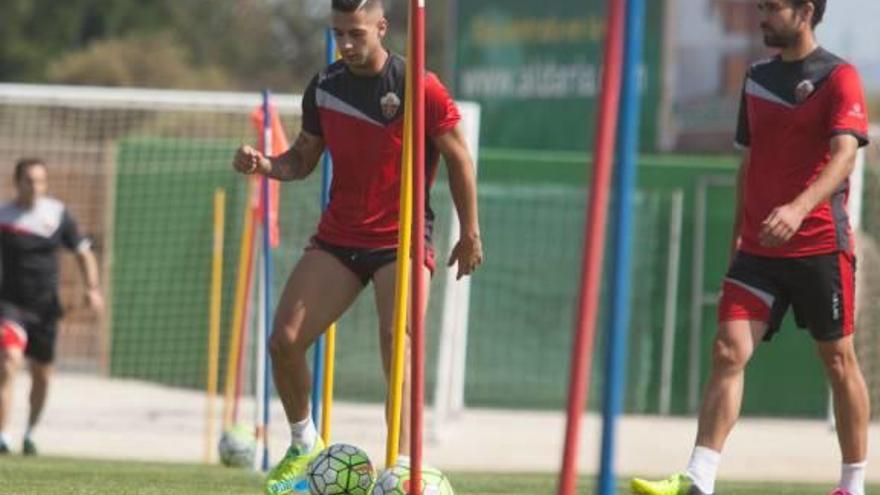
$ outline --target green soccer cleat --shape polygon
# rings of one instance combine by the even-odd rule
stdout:
[[[311,451],[307,453],[303,453],[291,445],[284,457],[268,475],[265,485],[265,495],[306,495],[310,494],[308,480],[306,475],[309,462],[325,449],[324,441],[319,437]]]
[[[22,446],[22,454],[26,456],[37,456],[38,452],[37,448],[34,442],[29,438],[24,438]]]
[[[712,495],[710,494],[705,494],[696,487],[690,477],[682,473],[678,473],[664,480],[656,481],[649,481],[636,478],[631,481],[631,489],[634,494],[639,495]]]
[[[8,446],[5,442],[1,441],[0,442],[0,455],[10,454],[10,450]]]

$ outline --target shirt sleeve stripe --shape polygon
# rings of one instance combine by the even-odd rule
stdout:
[[[859,147],[863,147],[867,146],[870,142],[869,138],[865,133],[852,129],[835,129],[831,133],[832,137],[843,135],[850,135],[854,137],[858,140]]]

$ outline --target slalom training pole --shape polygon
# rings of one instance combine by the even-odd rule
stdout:
[[[270,237],[270,216],[271,206],[269,180],[264,174],[261,185],[263,202],[262,217],[263,281],[264,285],[262,302],[264,306],[263,317],[263,353],[267,355],[267,348],[271,331],[272,313],[271,309],[272,293],[272,271],[273,267]],[[269,423],[270,387],[268,359],[266,359],[266,365],[263,369],[263,412],[264,437],[262,459],[262,470],[267,471],[269,466],[268,429]],[[270,156],[272,152],[272,136],[271,117],[269,101],[270,95],[268,90],[263,90],[263,140],[264,148],[262,153],[266,156]]]
[[[251,195],[253,190],[248,179],[248,194],[245,205],[241,240],[240,244],[238,270],[233,305],[232,321],[230,327],[229,346],[227,356],[227,366],[224,394],[223,429],[230,428],[237,418],[237,405],[239,389],[239,367],[243,345],[243,325],[246,315],[251,256],[252,256],[253,216],[251,205],[252,201]]]
[[[315,347],[312,392],[312,410],[313,420],[318,427],[320,434],[325,445],[329,445],[331,434],[335,364],[335,348],[337,323],[333,323],[317,341]],[[328,151],[325,151],[322,162],[322,179],[320,201],[322,211],[327,208],[329,201],[329,195],[332,178],[332,159]],[[328,28],[325,32],[326,60],[328,64],[332,64],[337,58],[337,50],[332,30]]]
[[[602,495],[613,495],[616,491],[615,466],[616,425],[623,408],[625,387],[627,342],[629,327],[633,216],[635,205],[639,117],[640,107],[639,72],[642,51],[645,8],[645,0],[627,0],[624,57],[618,128],[618,165],[615,177],[615,222],[613,226],[613,270],[605,368],[605,378],[603,401],[603,422],[600,469],[597,494]]]
[[[397,252],[397,276],[395,290],[394,325],[392,360],[388,398],[388,430],[386,440],[386,452],[385,464],[388,469],[396,462],[399,450],[403,386],[405,367],[405,356],[408,296],[410,291],[410,264],[405,261],[409,259],[411,244],[413,194],[412,187],[412,112],[411,66],[407,62],[405,92],[403,141],[401,161],[399,236]]]
[[[410,449],[411,471],[410,495],[419,495],[421,491],[423,448],[422,434],[423,430],[425,329],[423,309],[426,303],[425,284],[425,212],[426,194],[425,159],[425,15],[425,0],[411,0],[410,30],[410,59],[407,66],[413,66],[408,75],[412,78],[412,97],[407,106],[412,108],[412,145],[413,187],[412,200],[413,204],[412,259],[413,268],[411,305],[412,333],[411,393],[411,445]],[[404,262],[405,258],[399,258],[399,264]]]
[[[585,224],[586,235],[584,244],[578,312],[571,358],[571,370],[568,397],[567,418],[564,450],[558,488],[559,495],[574,495],[576,486],[578,447],[580,436],[581,418],[586,404],[592,363],[592,349],[597,313],[607,211],[607,200],[613,158],[621,76],[621,61],[623,45],[624,0],[607,0],[608,14],[602,77],[601,95],[595,137],[592,181],[588,201],[588,212]]]
[[[212,459],[214,450],[214,436],[216,425],[215,405],[218,383],[220,333],[222,298],[222,276],[223,246],[225,215],[225,192],[221,187],[215,190],[213,204],[214,208],[213,225],[212,266],[209,317],[208,359],[206,389],[206,424],[204,454],[206,463],[210,463]]]

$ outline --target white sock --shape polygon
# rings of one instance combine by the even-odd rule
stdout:
[[[839,488],[843,489],[854,495],[864,495],[865,491],[865,469],[868,462],[864,461],[863,462],[850,464],[842,464],[841,471],[841,479],[839,484]]]
[[[705,494],[713,494],[714,490],[717,473],[721,458],[721,453],[705,447],[696,446],[693,451],[686,473],[694,482],[698,489]]]
[[[310,415],[298,422],[293,423],[289,423],[291,432],[291,446],[295,447],[304,452],[310,452],[314,447],[317,441],[317,431]]]
[[[31,439],[34,427],[32,426],[28,426],[25,431],[23,438],[26,439]]]
[[[0,443],[2,443],[8,445],[10,444],[10,440],[8,434],[4,431],[0,431]]]
[[[410,466],[410,456],[403,454],[398,454],[396,462],[396,464],[407,467]]]

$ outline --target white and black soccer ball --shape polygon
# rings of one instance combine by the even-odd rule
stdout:
[[[334,444],[323,451],[310,462],[307,472],[310,494],[315,495],[369,495],[376,476],[375,470],[367,454],[361,449],[355,446],[346,444]]]
[[[370,495],[409,495],[411,473],[408,464],[396,464],[380,474]],[[433,467],[423,466],[421,489],[418,493],[422,495],[454,495],[454,491],[448,478],[439,470]]]
[[[256,447],[256,439],[254,433],[254,428],[246,425],[236,425],[222,433],[218,446],[218,451],[220,459],[223,465],[231,467],[249,467],[253,465]]]

